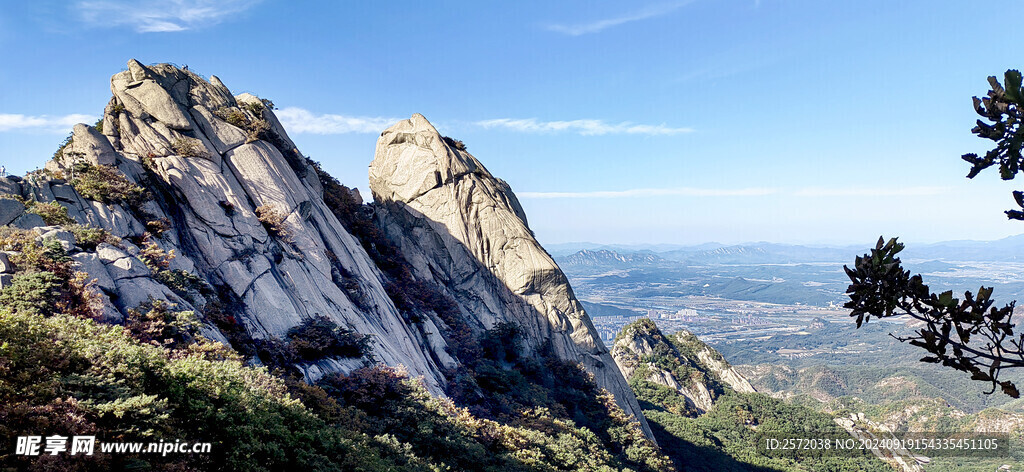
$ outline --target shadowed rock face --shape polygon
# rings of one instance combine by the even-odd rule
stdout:
[[[614,394],[621,408],[639,418],[645,430],[650,434],[635,398],[597,334],[591,321],[575,297],[566,277],[533,236],[520,205],[507,183],[491,175],[476,158],[449,145],[422,115],[416,114],[384,131],[378,141],[375,158],[370,167],[370,187],[375,199],[383,208],[378,214],[381,225],[415,269],[417,278],[434,281],[448,289],[466,315],[476,323],[478,329],[488,329],[500,322],[513,322],[525,330],[524,343],[527,350],[551,349],[558,358],[583,364],[601,386]]]

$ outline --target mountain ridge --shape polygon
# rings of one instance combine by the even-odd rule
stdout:
[[[273,103],[247,93],[235,96],[215,75],[208,79],[169,64],[144,65],[131,59],[127,69],[110,78],[112,97],[96,126],[80,125],[43,170],[21,178],[0,178],[0,216],[22,237],[61,241],[74,269],[97,282],[81,296],[95,296],[86,310],[107,323],[127,324],[142,305],[167,304],[196,315],[204,337],[235,347],[253,365],[298,369],[307,383],[381,364],[402,369],[434,395],[444,399],[459,380],[473,374],[459,354],[479,349],[476,339],[509,324],[518,328],[516,349],[558,362],[583,365],[598,389],[605,388],[648,437],[653,437],[631,392],[557,265],[531,235],[524,211],[506,182],[492,176],[470,153],[455,149],[419,114],[382,132],[371,170],[371,189],[380,204],[363,205],[357,192],[341,185],[299,152],[273,112]],[[3,267],[0,290],[16,285],[25,270]],[[417,204],[427,198],[455,210],[443,216]],[[461,231],[443,218],[466,218]],[[392,172],[381,171],[392,156]],[[309,335],[322,344],[312,350]],[[492,200],[478,206],[481,194]],[[434,165],[447,172],[443,180]]]

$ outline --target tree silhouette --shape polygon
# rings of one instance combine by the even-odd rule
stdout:
[[[872,317],[880,318],[908,315],[922,323],[913,335],[895,338],[926,350],[929,355],[922,358],[922,362],[935,363],[971,374],[972,379],[991,383],[990,394],[998,388],[1014,399],[1021,395],[1013,382],[999,379],[1003,369],[1024,367],[1024,334],[1014,334],[1013,318],[1015,301],[997,308],[991,298],[993,288],[981,286],[976,295],[967,290],[962,300],[953,296],[953,291],[933,294],[920,276],[904,270],[897,255],[905,246],[894,238],[886,241],[881,236],[876,246],[867,254],[856,258],[854,268],[843,266],[852,283],[846,291],[851,300],[844,305],[857,320],[858,328]],[[964,154],[961,158],[972,165],[967,177],[973,178],[986,169],[998,163],[1001,179],[1012,180],[1022,170],[1024,141],[1024,93],[1021,73],[1016,70],[1007,70],[1002,85],[996,77],[987,78],[991,88],[985,98],[973,98],[975,111],[981,116],[972,132],[982,138],[992,140],[996,145],[982,157],[972,153]],[[1005,212],[1010,219],[1024,220],[1024,211],[1013,209]],[[1024,210],[1024,192],[1014,191],[1013,196],[1018,206]]]

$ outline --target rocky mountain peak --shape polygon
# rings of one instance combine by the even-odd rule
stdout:
[[[68,144],[46,165],[46,172],[31,175],[22,182],[0,185],[16,199],[36,204],[59,203],[74,223],[103,229],[118,242],[114,245],[103,243],[93,250],[71,244],[78,269],[99,280],[105,320],[123,321],[129,311],[151,300],[166,300],[180,308],[203,314],[206,336],[249,349],[262,349],[270,339],[281,339],[308,320],[325,318],[340,328],[365,335],[372,341],[374,358],[389,365],[404,365],[412,376],[422,377],[432,393],[443,394],[444,379],[439,362],[446,357],[443,339],[427,340],[422,331],[411,326],[384,290],[384,275],[324,201],[321,183],[312,163],[300,154],[274,114],[272,104],[248,93],[235,96],[214,76],[209,81],[195,73],[169,64],[144,65],[132,59],[127,69],[111,77],[112,96],[99,126],[77,125]],[[327,357],[299,362],[309,378],[314,380],[327,372],[346,372],[371,363],[369,357]],[[19,217],[13,222],[27,228],[44,224],[39,218]],[[167,267],[152,265],[153,253],[162,254]],[[192,281],[187,287],[171,282]]]
[[[651,436],[637,402],[558,266],[531,234],[524,211],[507,183],[491,175],[461,142],[442,136],[421,114],[400,122],[381,133],[369,174],[375,203],[363,206],[358,193],[341,185],[300,153],[274,114],[272,102],[250,94],[233,95],[221,81],[169,64],[144,65],[134,60],[111,78],[112,97],[96,126],[80,124],[43,171],[21,178],[0,178],[0,219],[21,237],[56,239],[73,259],[73,268],[96,282],[95,317],[110,323],[125,323],[132,311],[159,301],[197,315],[205,337],[232,345],[254,363],[269,362],[298,367],[309,382],[333,372],[345,373],[377,363],[401,367],[441,397],[461,365],[447,336],[481,335],[498,326],[517,326],[524,355],[540,355],[582,365]],[[312,332],[328,337],[352,335],[367,342],[369,349],[335,349],[313,356],[290,347]],[[0,252],[0,290],[20,273]]]
[[[550,349],[558,358],[582,363],[595,377],[598,385],[613,393],[622,408],[643,421],[637,402],[600,339],[591,321],[574,295],[566,277],[533,236],[522,208],[508,184],[490,174],[482,164],[460,144],[442,136],[423,116],[418,114],[385,130],[378,140],[376,155],[370,167],[370,188],[381,209],[377,216],[389,238],[397,242],[419,277],[446,287],[481,331],[503,322],[513,323],[525,330],[526,350]]]

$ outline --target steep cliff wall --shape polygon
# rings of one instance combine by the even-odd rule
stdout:
[[[581,363],[595,378],[597,384],[614,394],[620,407],[637,417],[648,430],[635,398],[600,340],[591,321],[574,295],[566,277],[533,236],[522,208],[507,183],[491,175],[477,159],[454,142],[445,139],[422,115],[416,114],[384,131],[378,140],[376,155],[370,167],[370,187],[376,201],[382,208],[377,212],[382,227],[414,268],[417,277],[446,287],[478,330],[488,329],[501,322],[513,322],[525,331],[525,349],[530,352],[548,348],[560,359]]]

